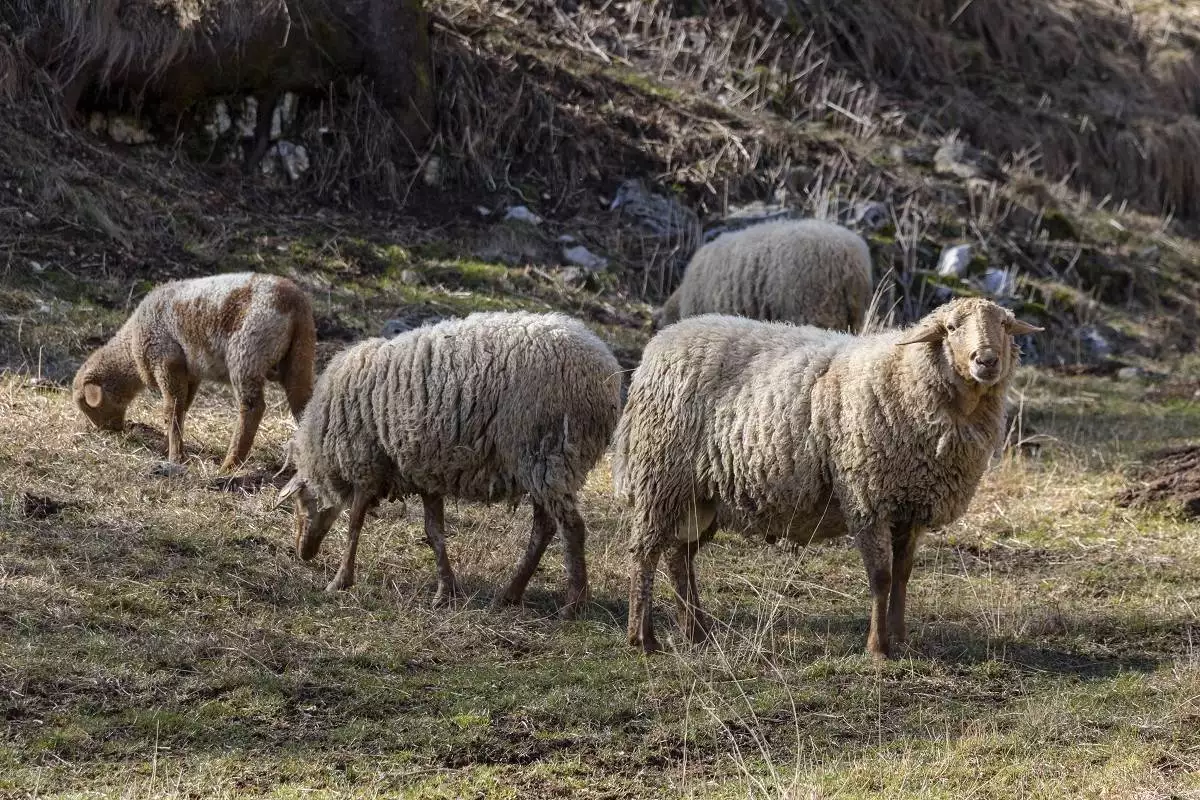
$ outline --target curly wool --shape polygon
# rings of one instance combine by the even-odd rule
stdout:
[[[376,496],[402,496],[417,493],[446,495],[473,501],[519,500],[525,495],[549,509],[559,509],[580,487],[606,448],[620,410],[620,366],[606,345],[581,323],[564,314],[480,313],[419,328],[391,339],[368,339],[336,355],[320,378],[295,436],[293,450],[299,473],[328,506],[344,505],[356,488]]]
[[[660,311],[660,324],[664,326],[683,318],[709,313],[736,315],[764,321],[784,321],[838,330],[860,330],[869,306],[872,289],[872,269],[869,249],[863,238],[842,226],[819,220],[811,219],[767,222],[721,236],[696,251],[680,284]]]
[[[744,526],[803,543],[844,534],[848,527],[901,526],[918,530],[945,525],[962,515],[1003,432],[1005,389],[1018,355],[1010,347],[1001,381],[980,391],[968,410],[961,405],[962,392],[943,347],[937,344],[897,346],[912,330],[886,332],[862,337],[805,326],[763,323],[735,317],[708,315],[680,322],[652,339],[632,380],[627,407],[615,437],[614,486],[635,508],[635,549],[645,553],[662,546],[675,535],[678,522],[699,508],[722,507]],[[694,523],[688,539],[698,536]]]

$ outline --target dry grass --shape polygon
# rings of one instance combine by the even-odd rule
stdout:
[[[20,374],[0,379],[0,414],[10,435],[0,441],[0,586],[0,669],[7,734],[0,748],[0,795],[291,796],[299,792],[359,796],[547,796],[859,797],[884,791],[899,797],[1168,797],[1197,792],[1200,570],[1193,523],[1115,507],[1109,499],[1133,453],[1195,430],[1194,409],[1146,402],[1136,385],[1053,377],[1025,369],[1020,382],[1027,417],[1051,440],[1038,461],[1009,457],[988,473],[967,517],[922,546],[910,602],[912,650],[880,670],[863,655],[867,594],[858,557],[845,542],[788,555],[738,537],[719,536],[700,558],[701,591],[720,624],[713,644],[644,659],[624,644],[626,574],[623,511],[613,504],[606,464],[594,473],[583,496],[594,604],[582,620],[564,624],[553,617],[563,593],[561,554],[553,544],[521,610],[492,611],[487,605],[525,544],[529,511],[461,504],[448,508],[452,559],[472,599],[451,610],[430,609],[435,574],[417,513],[386,505],[364,531],[356,588],[331,598],[322,591],[341,554],[336,532],[312,565],[293,555],[285,510],[270,510],[274,490],[216,491],[215,469],[235,417],[227,391],[203,392],[187,430],[188,473],[171,479],[152,476],[163,442],[150,431],[111,436],[84,428],[64,391],[34,387]],[[247,474],[271,475],[292,423],[274,392]],[[134,405],[131,419],[156,424],[156,406],[147,398]]]

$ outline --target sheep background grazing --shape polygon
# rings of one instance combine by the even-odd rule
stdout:
[[[122,430],[128,405],[147,386],[161,392],[167,433],[169,461],[182,462],[184,419],[203,381],[218,381],[232,385],[239,408],[239,420],[221,469],[230,470],[245,461],[265,410],[264,383],[271,379],[283,385],[292,415],[298,420],[312,393],[316,333],[309,298],[296,284],[284,278],[245,272],[168,283],[151,290],[111,340],[93,353],[79,369],[73,381],[73,399],[85,416],[100,429]]]
[[[385,339],[368,339],[337,354],[318,381],[313,399],[294,436],[291,450],[298,472],[280,494],[280,502],[295,493],[296,548],[301,559],[311,559],[343,507],[350,506],[349,541],[340,569],[326,590],[335,591],[353,585],[356,548],[365,513],[381,500],[420,494],[424,504],[426,536],[437,557],[439,577],[435,604],[445,603],[458,591],[443,539],[443,496],[483,502],[531,498],[534,522],[527,550],[503,597],[506,602],[517,603],[558,526],[563,530],[569,594],[563,616],[570,616],[588,597],[584,556],[585,524],[577,509],[576,495],[607,446],[620,413],[621,368],[608,347],[580,322],[566,315],[494,312],[448,320]]]
[[[918,539],[924,530],[949,524],[964,512],[1003,433],[1005,392],[1020,355],[1012,336],[1041,330],[1014,318],[1010,311],[983,299],[958,299],[936,309],[911,328],[864,336],[711,314],[682,321],[652,338],[632,379],[626,409],[616,432],[613,472],[617,495],[632,504],[629,640],[649,651],[658,649],[650,614],[655,565],[665,550],[678,599],[680,626],[694,642],[706,637],[708,624],[700,607],[693,562],[697,550],[726,516],[745,527],[805,544],[850,532],[855,538],[867,572],[873,604],[867,649],[878,658],[889,654],[889,632],[895,643],[903,642],[906,588]]]
[[[729,314],[765,321],[784,321],[837,330],[860,331],[870,304],[873,287],[871,259],[868,246],[860,236],[841,226],[816,219],[771,221],[719,236],[699,249],[691,259],[681,282],[654,318],[658,329],[684,318],[707,313]]]

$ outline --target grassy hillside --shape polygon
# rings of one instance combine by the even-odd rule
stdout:
[[[578,3],[433,1],[440,105],[435,141],[413,166],[394,163],[362,86],[344,87],[308,110],[287,135],[312,147],[313,168],[301,182],[242,177],[233,161],[203,162],[184,141],[125,146],[57,118],[54,84],[20,57],[19,24],[0,13],[0,626],[0,797],[412,796],[535,797],[1200,797],[1200,563],[1197,524],[1162,506],[1127,508],[1115,501],[1148,450],[1187,442],[1196,434],[1198,257],[1191,149],[1193,12],[1181,5],[998,1],[987,3]],[[336,531],[311,565],[294,557],[287,511],[271,509],[290,423],[275,393],[249,464],[232,482],[215,475],[235,414],[226,389],[206,388],[188,424],[188,471],[168,478],[154,472],[166,449],[153,397],[138,401],[124,435],[85,428],[65,391],[74,370],[157,281],[245,268],[291,275],[314,295],[321,360],[393,319],[409,323],[486,308],[564,309],[589,323],[632,369],[649,334],[650,312],[677,278],[696,231],[659,236],[611,200],[630,177],[688,210],[709,230],[752,202],[838,219],[867,235],[881,280],[884,322],[910,320],[952,293],[980,293],[982,269],[1002,270],[1016,282],[1007,304],[1045,326],[1015,384],[1014,446],[987,474],[965,518],[924,542],[911,586],[909,651],[880,667],[864,656],[868,596],[860,559],[848,542],[792,553],[724,534],[699,556],[701,593],[720,624],[714,644],[686,647],[663,614],[667,653],[647,659],[625,646],[626,526],[604,461],[584,492],[594,606],[575,623],[555,619],[565,589],[556,541],[519,610],[487,607],[525,543],[529,510],[448,505],[451,556],[471,598],[455,609],[430,609],[435,570],[415,511],[385,505],[363,534],[357,587],[335,597],[323,593],[344,542]],[[566,272],[563,235],[610,260],[596,275]],[[942,248],[971,243],[973,271],[959,280],[935,273]],[[985,151],[948,165],[935,154],[953,140]],[[538,226],[502,219],[518,203],[545,218]],[[864,204],[881,203],[881,224],[862,221]]]

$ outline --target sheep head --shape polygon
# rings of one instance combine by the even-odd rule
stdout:
[[[101,430],[121,431],[124,426],[126,409],[141,386],[140,380],[125,375],[108,363],[108,354],[103,348],[92,355],[80,368],[73,379],[72,396],[77,407],[92,424]]]
[[[337,505],[331,506],[324,504],[298,471],[289,482],[281,489],[276,501],[275,508],[293,496],[295,546],[298,557],[307,562],[316,556],[324,539],[341,512],[343,506]]]
[[[1044,330],[1039,327],[1017,319],[1012,312],[990,301],[979,298],[960,298],[937,308],[917,323],[897,344],[904,345],[927,343],[940,345],[945,361],[959,378],[969,385],[993,386],[1008,378],[1016,364],[1018,351],[1012,337]]]

